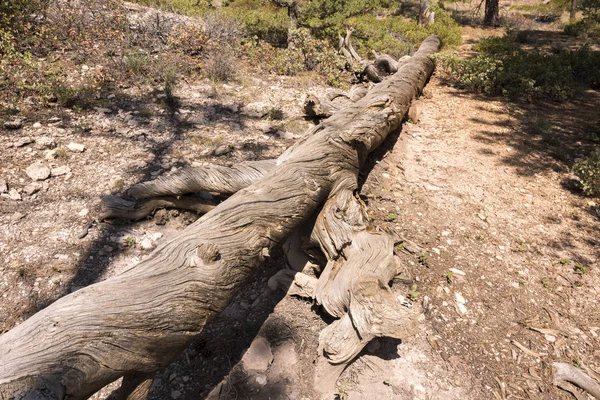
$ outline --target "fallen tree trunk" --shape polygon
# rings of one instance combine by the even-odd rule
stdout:
[[[203,328],[226,307],[241,284],[261,265],[273,247],[279,245],[297,228],[320,209],[311,237],[327,257],[327,265],[314,291],[316,298],[330,314],[342,318],[322,335],[333,338],[350,331],[353,335],[344,339],[349,347],[339,348],[332,342],[323,341],[323,356],[331,366],[349,362],[371,337],[382,335],[403,336],[413,329],[414,315],[404,311],[387,286],[393,269],[393,242],[386,233],[371,232],[365,217],[365,207],[357,196],[357,176],[369,153],[378,147],[390,132],[397,129],[413,98],[417,97],[435,67],[429,56],[441,46],[439,37],[431,36],[423,42],[418,52],[392,76],[379,84],[360,100],[328,118],[291,147],[271,165],[246,181],[247,187],[236,187],[237,192],[157,249],[143,261],[120,275],[84,288],[62,298],[0,337],[0,399],[83,399],[124,375],[121,398],[143,398],[154,373],[168,366]],[[168,186],[160,195],[178,195],[182,188]],[[214,181],[209,173],[193,190],[208,190],[203,184]]]

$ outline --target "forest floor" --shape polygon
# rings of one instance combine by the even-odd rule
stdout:
[[[573,396],[552,385],[552,361],[574,363],[593,375],[600,376],[600,203],[579,193],[570,169],[599,131],[600,93],[590,90],[570,103],[512,103],[505,99],[477,96],[452,87],[439,70],[432,77],[419,101],[420,119],[405,123],[371,156],[362,189],[375,225],[407,240],[397,251],[405,269],[400,277],[415,284],[394,284],[393,292],[415,299],[415,307],[424,313],[420,334],[400,340],[375,339],[338,380],[338,399],[567,399]],[[100,195],[124,193],[131,185],[186,166],[210,162],[231,165],[242,160],[276,158],[313,123],[302,118],[302,102],[307,93],[322,94],[328,90],[307,78],[264,76],[247,69],[236,81],[220,85],[206,81],[181,83],[176,89],[177,107],[168,111],[159,105],[163,94],[149,85],[126,88],[93,113],[61,111],[39,120],[26,120],[20,130],[0,131],[0,327],[6,331],[55,299],[90,283],[108,278],[141,261],[159,242],[197,219],[193,212],[161,211],[140,222],[111,221],[89,225],[97,213]],[[311,302],[269,290],[267,280],[286,263],[282,253],[271,256],[263,269],[170,368],[155,377],[152,399],[314,399],[313,375],[319,332],[331,321]],[[465,27],[465,44],[455,51],[465,55],[479,38],[504,31]],[[45,174],[48,168],[51,175],[35,184],[26,172]],[[105,399],[111,387],[94,396]]]

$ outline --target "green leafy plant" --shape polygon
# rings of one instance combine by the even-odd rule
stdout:
[[[574,165],[573,170],[580,180],[582,189],[587,196],[600,197],[600,149],[596,149],[588,158],[578,162]]]
[[[575,51],[561,50],[553,54],[545,54],[523,50],[512,34],[501,38],[492,38],[482,39],[474,48],[480,52],[476,57],[465,59],[449,54],[438,54],[436,58],[445,71],[465,89],[490,95],[500,95],[516,99],[530,99],[534,97],[544,97],[559,101],[565,101],[573,98],[582,87],[586,86],[594,88],[600,86],[600,70],[594,66],[600,64],[600,53],[591,51],[586,45]]]
[[[572,261],[570,259],[566,258],[562,258],[558,261],[563,265],[569,265]]]
[[[420,294],[421,293],[417,290],[418,288],[416,284],[413,284],[411,287],[410,291],[408,292],[407,297],[410,301],[415,302]]]
[[[446,280],[449,285],[451,285],[453,282],[453,272],[451,271],[447,271],[445,275]]]
[[[589,271],[587,267],[580,263],[576,263],[573,268],[574,273],[580,275],[580,276],[584,275]]]
[[[125,240],[125,244],[126,246],[131,248],[135,247],[136,243],[136,241],[134,237],[128,236]]]
[[[423,252],[419,252],[417,255],[417,256],[419,263],[427,267],[429,267],[430,253],[425,251]]]

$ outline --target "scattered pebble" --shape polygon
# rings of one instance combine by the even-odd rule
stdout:
[[[228,154],[231,150],[231,147],[228,145],[222,145],[215,149],[213,153],[216,156],[220,156]]]
[[[17,140],[13,143],[14,147],[22,147],[33,142],[33,139],[30,137],[23,137]]]
[[[449,271],[456,275],[464,276],[467,274],[463,271],[455,268],[450,268]]]
[[[20,129],[22,126],[22,121],[20,120],[14,119],[16,120],[9,121],[5,121],[3,125],[5,129],[16,130],[16,129]]]
[[[277,134],[281,139],[286,140],[294,140],[295,138],[294,134],[290,132],[284,131],[278,131]]]
[[[144,250],[149,250],[153,248],[154,246],[151,240],[147,238],[143,240],[142,240],[140,244],[140,248]]]
[[[35,146],[36,148],[41,150],[45,149],[52,148],[56,145],[56,143],[54,139],[50,137],[43,136],[38,138],[35,141]]]
[[[66,166],[61,166],[59,167],[53,168],[51,171],[51,175],[54,176],[60,176],[65,175],[71,172],[71,171],[70,167]]]
[[[249,348],[242,358],[244,369],[247,371],[266,372],[269,366],[273,360],[273,356],[269,342],[264,337],[257,337],[251,344]]]
[[[265,375],[261,374],[260,374],[255,377],[255,379],[256,383],[260,386],[265,386],[267,383],[267,378]]]
[[[49,178],[51,173],[50,169],[40,162],[36,162],[28,167],[27,166],[26,173],[31,179],[35,181],[42,180]]]
[[[455,296],[456,304],[458,309],[461,314],[466,314],[468,310],[467,309],[465,305],[468,302],[464,298],[461,293],[457,292],[455,292]]]
[[[67,147],[68,149],[73,152],[78,152],[80,153],[84,151],[85,150],[85,146],[82,144],[72,142],[67,145]]]
[[[8,187],[7,183],[5,179],[0,179],[0,193],[6,193],[8,191]]]
[[[36,193],[40,190],[42,189],[42,184],[35,182],[33,182],[23,187],[23,192],[26,194],[31,196],[32,195]]]
[[[16,201],[18,200],[22,200],[22,198],[18,191],[17,190],[13,188],[14,189],[10,189],[9,194],[9,198]]]
[[[47,160],[52,160],[56,158],[57,156],[57,154],[56,149],[51,149],[53,150],[48,150],[44,152],[44,158]]]
[[[22,219],[25,215],[19,212],[15,212],[11,217],[11,222],[15,223],[16,222]]]

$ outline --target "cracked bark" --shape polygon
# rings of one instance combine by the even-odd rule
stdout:
[[[318,212],[312,236],[327,258],[327,265],[315,287],[315,298],[333,315],[342,317],[322,333],[322,358],[326,369],[348,363],[371,337],[381,335],[404,336],[414,329],[414,316],[394,299],[387,285],[393,261],[393,242],[387,234],[373,231],[365,218],[365,207],[356,195],[358,173],[369,153],[378,147],[390,132],[397,129],[412,100],[419,94],[435,66],[428,56],[440,48],[440,39],[432,35],[424,41],[416,54],[403,64],[397,73],[381,82],[363,98],[334,114],[312,130],[263,171],[224,190],[225,182],[220,181],[211,186],[214,175],[208,173],[203,180],[183,174],[177,185],[159,180],[140,186],[132,192],[138,197],[176,196],[189,186],[194,191],[235,191],[232,196],[160,246],[143,261],[122,274],[79,290],[58,300],[0,337],[0,399],[83,399],[124,375],[130,388],[119,394],[125,398],[156,372],[167,367],[205,326],[226,307],[241,284],[261,265],[272,247],[282,244],[290,234]],[[350,338],[342,348],[334,343],[341,336]],[[214,174],[225,176],[223,171]]]

